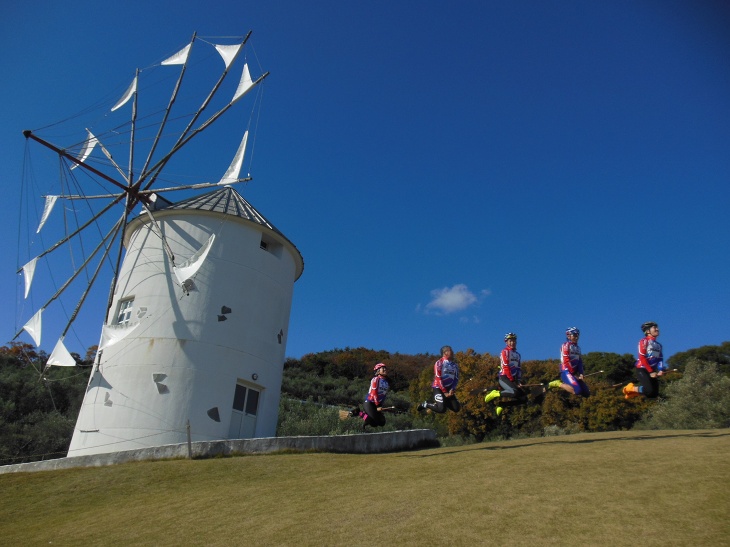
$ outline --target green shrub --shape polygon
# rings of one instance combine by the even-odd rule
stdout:
[[[636,425],[636,429],[702,429],[730,427],[730,379],[719,371],[717,363],[704,361],[693,358],[686,362],[683,378],[668,385],[664,391],[665,398],[651,408],[640,422]]]

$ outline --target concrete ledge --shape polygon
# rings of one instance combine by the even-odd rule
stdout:
[[[389,452],[438,446],[435,432],[427,429],[335,436],[282,437],[192,442],[190,448],[193,458],[206,458],[223,455],[269,453],[285,450],[290,451],[310,451],[359,454]],[[22,472],[31,472],[84,467],[96,467],[136,461],[189,457],[188,443],[181,443],[119,452],[61,458],[52,460],[0,466],[0,474]]]

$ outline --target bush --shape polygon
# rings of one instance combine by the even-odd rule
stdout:
[[[281,398],[279,413],[279,419],[277,427],[277,436],[313,436],[337,434],[341,433],[341,422],[338,408],[316,402],[310,398],[305,401]]]
[[[289,399],[282,397],[279,409],[279,418],[276,435],[280,437],[285,436],[308,436],[356,434],[363,433],[362,418],[349,417],[344,420],[340,419],[340,411],[344,408],[323,403],[310,398],[304,401]],[[419,423],[409,412],[401,413],[386,413],[386,425],[378,428],[367,428],[368,432],[384,432],[429,427]],[[400,407],[397,400],[389,398],[386,404]]]
[[[683,352],[678,352],[668,359],[669,366],[673,368],[678,368],[683,371],[688,362],[693,358],[704,361],[716,363],[721,374],[730,375],[730,341],[726,341],[719,345],[710,345],[688,350]]]
[[[82,367],[53,367],[41,375],[47,356],[43,352],[38,353],[28,344],[12,343],[8,346],[0,346],[0,465],[12,464],[61,457],[66,454],[89,375],[89,369]]]
[[[555,425],[551,425],[544,428],[543,432],[543,436],[547,437],[568,435],[580,433],[581,431],[580,426],[574,423],[572,424],[568,424],[564,427],[559,427]]]
[[[717,363],[702,361],[694,358],[687,361],[683,378],[668,385],[665,390],[665,398],[647,412],[646,416],[636,425],[636,429],[702,429],[730,427],[730,379],[719,371]]]

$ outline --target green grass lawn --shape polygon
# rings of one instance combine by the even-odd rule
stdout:
[[[434,545],[730,545],[730,430],[718,430],[602,433],[497,442],[378,455],[347,455],[319,453],[262,455],[193,461],[183,460],[133,463],[107,467],[0,475],[0,545]]]

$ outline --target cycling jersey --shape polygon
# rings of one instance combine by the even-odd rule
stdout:
[[[446,359],[444,356],[434,364],[434,379],[432,387],[440,389],[443,393],[447,393],[451,390],[455,390],[459,379],[459,370],[456,361]]]
[[[370,388],[366,397],[365,402],[371,402],[378,406],[382,406],[387,396],[390,386],[387,378],[381,375],[376,375],[371,381]]]
[[[663,361],[662,345],[653,337],[649,335],[639,341],[638,348],[638,358],[636,362],[636,368],[641,368],[645,369],[650,373],[668,370]]]
[[[516,350],[505,347],[500,354],[500,370],[499,375],[505,377],[514,382],[520,382],[521,378],[521,356]]]
[[[561,357],[560,372],[567,371],[576,376],[584,375],[584,370],[580,347],[575,342],[567,341],[561,345]]]

